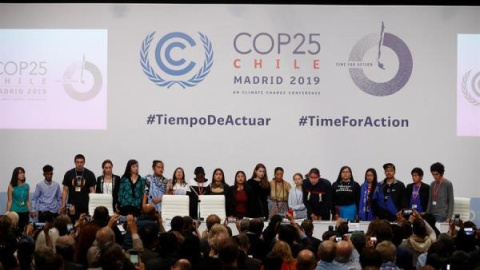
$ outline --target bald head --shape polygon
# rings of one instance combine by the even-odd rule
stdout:
[[[171,268],[171,270],[191,270],[192,268],[191,264],[190,263],[187,259],[179,259]]]
[[[112,229],[108,227],[104,227],[100,229],[99,229],[96,234],[96,238],[97,246],[101,248],[102,247],[107,243],[112,242],[112,243],[115,242],[115,235]]]
[[[307,249],[303,249],[305,250],[300,251],[297,256],[297,270],[311,270],[315,269],[316,265],[316,260],[315,256],[313,252]]]
[[[156,210],[154,206],[151,204],[145,204],[142,209],[143,214],[147,216],[152,216],[154,215]]]
[[[353,249],[351,245],[346,241],[341,241],[336,243],[336,254],[335,261],[342,263],[347,263],[350,259]]]
[[[335,242],[334,242],[330,240],[326,240],[328,241],[323,241],[319,246],[319,247],[318,251],[320,260],[327,262],[333,262],[334,258],[335,260],[336,252],[336,247]]]

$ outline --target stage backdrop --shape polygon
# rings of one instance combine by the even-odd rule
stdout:
[[[25,168],[28,183],[34,184],[42,180],[42,166],[50,163],[55,169],[54,179],[60,182],[66,170],[72,168],[74,155],[80,152],[86,156],[86,167],[100,175],[102,160],[113,159],[115,174],[122,174],[128,159],[138,159],[142,176],[150,173],[153,158],[165,161],[165,175],[170,177],[176,167],[183,167],[190,179],[196,166],[204,166],[208,179],[216,167],[224,169],[228,183],[232,184],[235,171],[244,170],[249,177],[258,161],[265,163],[270,178],[276,166],[283,166],[288,182],[295,172],[307,173],[311,167],[318,167],[324,177],[334,182],[342,165],[351,165],[356,182],[363,182],[365,170],[370,167],[377,169],[380,178],[384,177],[382,165],[387,162],[395,163],[398,178],[406,183],[411,182],[410,170],[418,166],[425,170],[424,182],[433,181],[428,166],[440,160],[446,167],[445,176],[454,183],[455,196],[480,197],[478,166],[480,158],[480,7],[428,7],[220,5],[0,4],[0,190],[6,191],[13,169],[19,165]]]

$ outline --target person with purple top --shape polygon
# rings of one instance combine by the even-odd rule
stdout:
[[[32,207],[33,211],[38,213],[38,218],[39,222],[45,222],[45,215],[50,215],[54,217],[58,216],[60,209],[62,201],[62,190],[59,183],[53,181],[53,167],[49,165],[45,165],[43,168],[44,181],[37,183],[34,194],[32,198]]]

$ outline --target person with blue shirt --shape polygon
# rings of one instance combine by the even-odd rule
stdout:
[[[360,221],[372,221],[375,217],[372,206],[373,196],[375,192],[378,187],[378,183],[376,169],[370,168],[366,170],[365,177],[365,181],[361,186],[359,206],[358,216]]]
[[[406,195],[408,199],[409,203],[409,208],[414,209],[420,213],[426,212],[428,204],[430,186],[422,182],[423,177],[424,173],[421,168],[415,167],[411,172],[413,183],[407,185],[406,190]]]
[[[164,168],[164,163],[159,160],[154,160],[152,164],[153,174],[147,175],[145,185],[144,204],[151,204],[155,206],[157,212],[161,212],[162,202],[163,195],[168,193],[166,192],[173,188],[172,181],[167,179],[163,176]]]
[[[50,215],[54,217],[58,216],[61,207],[62,199],[62,189],[59,183],[53,181],[53,167],[49,165],[45,165],[43,168],[44,181],[37,183],[34,194],[32,198],[32,206],[33,212],[38,212],[38,222],[45,222],[46,220],[45,216]]]
[[[14,169],[10,183],[8,187],[8,197],[6,209],[7,212],[11,211],[17,213],[19,217],[18,225],[16,235],[20,235],[29,221],[29,217],[34,217],[35,213],[30,210],[32,209],[29,194],[29,186],[26,182],[25,171],[22,167],[18,167]]]

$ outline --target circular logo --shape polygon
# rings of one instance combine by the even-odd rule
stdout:
[[[364,56],[370,48],[378,47],[380,56],[382,46],[387,47],[394,51],[399,61],[398,71],[393,78],[386,82],[377,82],[370,79],[366,76],[362,67],[353,67],[349,69],[350,75],[355,84],[363,91],[371,95],[378,96],[386,96],[391,95],[397,92],[405,86],[411,76],[413,68],[413,59],[410,50],[404,41],[392,34],[386,32],[379,43],[379,34],[371,34],[366,36],[356,43],[351,52],[349,57],[349,61],[362,61]],[[383,64],[379,63],[378,62],[379,68],[383,68]]]
[[[153,32],[144,39],[140,52],[140,63],[145,74],[152,82],[161,87],[165,87],[169,88],[177,83],[183,88],[192,87],[203,81],[209,73],[213,65],[213,50],[212,45],[208,37],[201,33],[198,33],[204,50],[204,61],[198,72],[188,79],[181,79],[181,77],[193,72],[197,64],[195,61],[189,61],[185,60],[184,55],[177,55],[185,51],[188,47],[192,48],[198,45],[191,36],[181,32],[175,32],[169,33],[160,38],[155,47],[155,61],[162,72],[170,78],[175,79],[166,79],[159,75],[150,64],[149,54],[151,44],[154,38],[155,32]]]
[[[100,71],[97,66],[92,63],[88,61],[83,62],[76,62],[70,65],[66,70],[63,77],[63,82],[64,88],[67,94],[72,98],[79,101],[85,101],[93,99],[97,94],[101,91],[103,83],[103,79]],[[84,79],[84,73],[85,71],[89,72],[93,80]],[[88,91],[82,91],[78,89],[83,87],[87,86]],[[80,80],[74,78],[74,77],[80,75]]]
[[[474,105],[480,105],[480,72],[476,73],[473,77],[471,81],[471,92],[475,95],[471,95],[468,90],[468,83],[471,71],[471,70],[464,74],[462,81],[462,92],[466,100]]]

